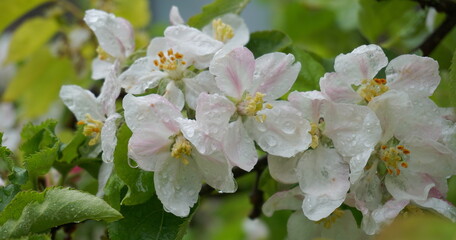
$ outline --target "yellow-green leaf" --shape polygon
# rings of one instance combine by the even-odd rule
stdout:
[[[141,28],[147,26],[150,20],[150,13],[148,4],[148,0],[114,0],[114,2],[116,9],[114,13],[116,16],[125,18],[136,28]]]
[[[3,11],[0,15],[0,32],[1,32],[12,23],[17,19],[26,13],[38,6],[42,4],[47,2],[51,2],[51,0],[0,0],[0,9]]]
[[[31,55],[49,40],[58,30],[58,26],[57,22],[53,19],[47,18],[37,17],[27,21],[23,24],[14,32],[12,37],[8,56],[7,61],[11,62],[23,60],[24,59]]]

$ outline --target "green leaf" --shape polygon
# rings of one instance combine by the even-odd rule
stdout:
[[[2,14],[0,14],[0,32],[1,32],[18,18],[40,5],[47,2],[52,2],[49,0],[13,0],[15,1],[7,0],[0,0],[0,9],[2,10]]]
[[[148,2],[147,0],[113,0],[116,10],[113,12],[116,16],[125,18],[136,28],[141,28],[147,26],[150,20],[150,12]]]
[[[47,173],[50,169],[55,161],[56,161],[58,157],[59,144],[57,141],[53,147],[44,149],[25,158],[24,161],[25,168],[31,173],[35,175],[43,175]]]
[[[11,173],[8,177],[9,181],[14,184],[18,185],[22,185],[26,183],[28,180],[28,173],[26,169],[14,166],[11,171]]]
[[[83,135],[83,128],[79,127],[77,131],[75,133],[72,140],[66,145],[62,147],[61,152],[62,156],[59,160],[59,162],[71,163],[72,162],[80,156],[79,151],[79,147],[84,144],[87,138],[87,137]]]
[[[254,54],[255,58],[259,57],[264,54],[273,52],[282,51],[291,45],[291,39],[287,35],[282,32],[275,30],[269,31],[262,31],[251,33],[249,41],[246,46]]]
[[[153,173],[144,171],[138,168],[132,168],[129,163],[128,154],[128,142],[132,134],[130,130],[125,123],[120,128],[117,135],[118,142],[114,153],[114,157],[115,171],[118,176],[128,187],[128,191],[124,199],[122,200],[122,204],[127,205],[134,205],[138,204],[143,203],[149,199],[155,192],[153,182]]]
[[[188,24],[193,27],[197,28],[201,28],[210,23],[210,21],[216,17],[220,16],[227,13],[231,13],[240,14],[242,11],[251,0],[216,0],[208,5],[203,6],[202,12],[198,14],[193,16],[188,20]]]
[[[456,49],[453,54],[453,57],[451,62],[449,78],[450,84],[450,91],[454,94],[450,95],[452,96],[451,100],[451,104],[453,107],[456,106],[456,97],[454,93],[456,92]]]
[[[120,210],[121,199],[122,189],[124,188],[125,184],[115,173],[112,173],[104,189],[104,200],[112,207],[117,210]]]
[[[13,184],[11,184],[5,187],[0,187],[0,211],[2,211],[11,201],[15,196],[15,195],[21,191],[20,186]]]
[[[119,212],[112,208],[104,201],[90,194],[66,188],[51,188],[41,193],[33,191],[26,191],[18,193],[16,196],[0,214],[0,239],[16,238],[28,235],[30,233],[40,233],[54,227],[73,222],[79,222],[90,219],[96,220],[113,221],[123,218]]]
[[[134,240],[138,239],[145,240],[154,240],[158,239],[163,240],[180,240],[184,235],[192,216],[184,218],[177,217],[172,214],[165,211],[162,204],[156,196],[154,196],[147,202],[140,205],[130,206],[122,206],[120,211],[124,217],[124,219],[109,224],[108,228],[110,239],[115,240]]]
[[[20,61],[26,58],[31,55],[49,40],[57,32],[59,27],[57,23],[54,19],[40,17],[36,17],[28,20],[24,23],[15,31],[14,31],[11,39],[11,43],[9,47],[9,51],[7,61],[11,62]]]
[[[47,48],[41,48],[19,69],[17,75],[14,77],[3,95],[3,99],[7,101],[19,101],[21,104],[23,116],[32,118],[40,116],[48,110],[50,106],[58,97],[59,91],[63,83],[73,80],[76,76],[72,63],[68,58],[58,58],[52,55]]]
[[[0,132],[0,160],[2,160],[6,162],[6,165],[9,171],[11,171],[14,165],[14,161],[12,157],[13,155],[12,151],[6,147],[4,146],[2,146],[2,142],[3,134],[4,133]]]
[[[297,61],[301,62],[301,70],[296,81],[292,87],[290,91],[304,91],[319,90],[319,82],[320,78],[324,75],[326,71],[322,64],[318,61],[309,53],[303,49],[296,46],[289,46],[284,52],[290,53],[294,55]]]
[[[49,234],[32,234],[30,235],[18,238],[10,239],[11,240],[51,240],[51,235]]]
[[[424,10],[420,8],[418,3],[415,1],[383,1],[361,0],[360,2],[361,8],[359,12],[359,25],[361,33],[372,43],[380,44],[384,47],[400,47],[402,51],[407,51],[419,45],[424,39],[428,33],[427,33],[425,25],[426,14]]]

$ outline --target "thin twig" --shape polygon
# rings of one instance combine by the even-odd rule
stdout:
[[[430,35],[427,38],[418,48],[422,51],[424,56],[429,56],[433,51],[445,37],[453,28],[456,24],[456,14],[452,15],[448,15],[443,23]]]

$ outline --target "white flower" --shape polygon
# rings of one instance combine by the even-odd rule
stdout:
[[[275,136],[282,135],[273,141],[285,140],[276,144],[262,145],[268,141],[260,140],[266,129],[261,130],[250,137],[244,124],[250,121],[267,122],[264,128],[269,128],[269,130],[280,129],[283,122],[278,116],[272,117],[268,122],[266,114],[259,112],[265,108],[271,108],[274,106],[265,102],[274,100],[282,96],[290,89],[296,78],[300,69],[300,63],[294,63],[294,56],[290,54],[286,54],[277,52],[264,55],[255,60],[253,54],[246,48],[236,48],[227,54],[215,59],[211,62],[210,71],[215,77],[215,81],[218,88],[227,98],[231,100],[236,109],[235,119],[229,124],[229,129],[225,141],[224,149],[228,159],[235,165],[249,172],[257,162],[257,155],[252,136],[256,140],[265,151],[273,151],[276,146],[286,147],[286,143],[290,143],[292,139],[300,141],[300,137],[292,138],[287,138],[291,133],[279,133]],[[305,125],[301,117],[290,111],[291,108],[285,104],[277,103],[277,109],[286,113],[294,123],[300,128]],[[301,129],[300,134],[306,134],[307,129]]]
[[[78,124],[84,125],[84,135],[91,137],[88,145],[97,145],[101,140],[102,160],[105,162],[112,162],[114,150],[117,143],[116,133],[117,129],[116,120],[122,117],[115,111],[115,102],[120,92],[120,87],[117,81],[116,73],[118,72],[119,65],[117,61],[110,69],[109,73],[105,80],[99,96],[96,98],[93,93],[76,85],[63,85],[60,91],[60,97],[64,103],[73,113],[78,121]]]
[[[154,177],[155,189],[158,197],[164,205],[165,210],[182,217],[187,216],[191,208],[198,199],[198,194],[201,188],[203,180],[213,187],[224,192],[234,192],[237,187],[231,171],[231,166],[224,157],[220,147],[219,138],[224,134],[220,130],[226,129],[225,124],[230,116],[230,107],[221,97],[208,95],[203,96],[198,100],[197,117],[196,121],[184,119],[179,109],[162,96],[154,94],[138,97],[128,94],[123,101],[126,122],[133,134],[129,141],[129,157],[136,161],[139,167],[145,170],[155,172]],[[216,117],[215,122],[210,119]],[[211,112],[214,108],[216,112]]]
[[[92,63],[92,78],[96,80],[101,79],[106,77],[115,61],[124,62],[133,52],[135,47],[134,38],[134,33],[133,28],[129,22],[122,18],[114,16],[115,15],[99,10],[91,9],[86,11],[84,18],[86,23],[92,30],[96,36],[100,46],[97,50],[98,54],[98,58],[94,59]]]

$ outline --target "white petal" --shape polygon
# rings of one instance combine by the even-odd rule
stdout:
[[[122,73],[119,77],[119,81],[122,87],[127,93],[136,94],[140,94],[145,92],[145,90],[150,89],[156,87],[161,79],[167,76],[167,74],[156,69],[154,67],[152,58],[148,57],[145,57],[138,59],[132,64],[128,70]]]
[[[104,188],[112,172],[114,165],[115,164],[111,163],[103,162],[101,165],[98,176],[98,190],[96,194],[96,196],[102,198],[104,195]]]
[[[381,206],[382,196],[381,182],[379,178],[376,173],[376,169],[371,168],[365,172],[357,182],[352,185],[350,192],[354,194],[356,208],[362,212],[363,214],[367,214],[368,212],[378,208]]]
[[[129,140],[128,149],[128,157],[134,160],[141,169],[148,171],[157,171],[162,168],[163,163],[170,158],[170,150],[172,142],[169,138],[170,136],[169,134],[165,134],[160,131],[145,131],[134,132]]]
[[[288,101],[292,104],[292,106],[301,111],[304,117],[305,117],[309,120],[314,123],[318,123],[320,119],[321,115],[322,107],[327,100],[325,98],[320,92],[316,91],[303,92],[299,92],[293,91],[295,92],[290,93],[288,97]]]
[[[334,72],[332,73],[326,73],[320,80],[319,85],[320,83],[320,88],[323,94],[329,99],[335,102],[346,103],[352,103],[356,104],[362,101],[363,99],[352,87],[351,83],[345,80],[349,77],[342,73]]]
[[[182,110],[185,104],[184,94],[183,93],[176,85],[174,81],[170,81],[167,85],[165,94],[162,96],[165,97],[171,103],[175,105],[179,110]]]
[[[177,7],[173,5],[171,8],[169,16],[170,23],[173,25],[185,24],[185,22],[181,16],[179,12],[178,7]]]
[[[376,45],[373,44],[369,45],[363,45],[353,50],[351,53],[338,55],[335,60],[334,68],[337,73],[343,73],[346,78],[344,80],[350,85],[352,84],[359,85],[363,79],[372,79],[378,72],[380,70],[387,65],[387,58],[382,49]]]
[[[416,173],[410,171],[404,170],[398,175],[387,175],[385,178],[385,185],[388,191],[395,199],[402,200],[411,200],[422,201],[428,199],[428,194],[431,188],[435,186],[434,181],[428,176],[424,174]]]
[[[110,70],[104,81],[103,85],[101,89],[100,94],[97,99],[100,105],[103,109],[104,115],[110,115],[116,112],[116,101],[120,93],[121,87],[118,80],[118,73],[120,69],[120,65],[118,61],[117,61],[110,67],[109,71]]]
[[[340,154],[345,157],[352,157],[370,150],[371,152],[380,139],[382,130],[381,131],[380,123],[374,112],[366,106],[362,106],[342,103],[333,103],[329,102],[325,105],[324,112],[325,129],[323,134],[331,138],[335,147]],[[362,156],[369,157],[369,153]]]
[[[229,124],[229,126],[224,143],[224,151],[227,158],[233,166],[237,166],[242,169],[246,171],[251,171],[258,160],[257,153],[254,144],[253,140],[249,137],[244,127],[241,119],[239,118],[238,120]]]
[[[222,93],[218,88],[216,84],[214,76],[208,71],[204,71],[192,78],[184,78],[183,80],[185,87],[185,99],[189,107],[196,110],[196,101],[199,95],[204,92],[207,93],[217,93],[221,94]]]
[[[295,57],[291,54],[286,54],[278,52],[273,53],[265,54],[255,60],[255,69],[252,93],[257,92],[266,93],[264,100],[268,101],[277,99],[284,95],[289,90],[296,80],[302,65],[298,62],[295,63]]]
[[[207,68],[209,65],[209,63],[213,56],[223,45],[223,43],[212,38],[206,35],[197,29],[183,25],[177,25],[175,26],[171,26],[167,28],[164,33],[165,38],[175,45],[179,45],[182,50],[184,55],[188,55],[192,60],[195,67],[199,69]]]
[[[214,151],[223,149],[223,144],[221,139],[219,139],[207,132],[205,128],[200,126],[195,120],[192,120],[180,118],[178,121],[179,122],[181,131],[186,139],[189,140],[200,153],[205,155],[212,154]],[[226,129],[223,129],[224,133]]]
[[[244,46],[249,40],[250,35],[247,26],[244,21],[238,14],[229,13],[216,18],[222,20],[222,22],[228,25],[232,28],[234,32],[234,36],[230,39],[225,42],[225,46],[223,48],[227,47],[231,49]],[[215,36],[214,35],[212,24],[212,22],[207,25],[203,27],[202,32],[206,34],[211,37]]]
[[[272,102],[273,108],[271,109],[265,109],[257,113],[258,117],[265,114],[266,118],[263,122],[259,122],[255,117],[251,117],[246,120],[245,125],[249,133],[262,149],[270,154],[285,157],[291,157],[298,153],[307,149],[312,141],[312,137],[309,133],[310,129],[310,124],[299,111],[292,107],[290,103],[285,101]]]
[[[379,208],[374,210],[370,215],[363,217],[362,224],[363,229],[367,234],[372,235],[377,233],[381,230],[381,226],[389,223],[395,219],[396,217],[409,202],[408,200],[397,200],[394,199],[387,201],[384,205]]]
[[[263,212],[266,216],[271,217],[275,211],[282,210],[300,210],[304,196],[301,191],[299,187],[294,188],[286,191],[278,192],[273,195],[263,204],[262,209]]]
[[[345,158],[349,160],[348,161],[350,166],[350,182],[353,183],[357,181],[360,178],[364,171],[364,169],[371,155],[372,151],[372,149],[365,149],[367,150],[363,152],[351,157]]]
[[[116,58],[124,58],[130,55],[134,50],[134,42],[133,29],[131,25],[127,20],[99,10],[91,9],[92,10],[87,10],[85,15],[84,20],[87,24],[94,32],[101,47],[108,53],[112,56]]]
[[[432,95],[434,91],[440,83],[440,78],[437,61],[433,60],[432,58],[413,55],[401,55],[391,61],[386,69],[387,85],[392,89],[406,92],[413,96],[420,97],[427,97]]]
[[[122,117],[121,116],[121,115],[117,113],[113,113],[115,114],[110,115],[106,120],[101,131],[101,138],[102,152],[103,150],[102,156],[102,160],[105,162],[112,162],[114,158],[113,154],[117,144],[117,136],[116,138],[117,127],[116,120]]]
[[[93,93],[80,87],[76,85],[64,85],[61,89],[59,95],[62,100],[66,106],[70,109],[78,120],[83,120],[86,118],[86,114],[90,114],[93,119],[100,120],[104,120],[105,118],[102,113],[102,110],[97,101]]]
[[[95,80],[97,80],[105,78],[108,74],[113,63],[108,61],[101,60],[97,58],[94,58],[92,62],[92,73],[91,78]]]
[[[196,164],[192,160],[187,164],[183,164],[182,161],[171,158],[164,162],[163,169],[154,173],[154,183],[156,192],[158,197],[161,201],[166,211],[170,212],[175,215],[180,217],[184,217],[188,216],[190,209],[198,201],[198,195],[202,185],[202,180]]]
[[[232,193],[236,191],[237,185],[233,176],[231,169],[232,167],[229,165],[222,152],[218,151],[210,155],[203,155],[193,150],[192,154],[207,184],[219,191],[228,193]]]
[[[335,149],[329,149],[321,146],[314,150],[310,150],[305,152],[299,161],[297,170],[299,185],[305,196],[303,207],[304,214],[310,219],[316,221],[326,217],[342,204],[345,198],[350,185],[349,178],[349,168]]]
[[[267,160],[268,158],[268,165],[269,171],[272,177],[278,181],[289,184],[293,184],[298,182],[296,170],[298,161],[301,157],[301,154],[296,154],[298,155],[288,158],[286,158],[272,155],[268,155]]]
[[[196,119],[201,127],[207,128],[208,132],[219,136],[225,132],[218,133],[222,129],[226,128],[231,117],[235,112],[236,108],[232,102],[223,96],[217,94],[213,94],[201,93],[197,100],[196,115]]]
[[[414,202],[423,207],[432,209],[436,211],[455,222],[456,220],[456,208],[449,202],[445,200],[434,198],[430,198],[424,201],[416,201]]]
[[[240,100],[244,92],[251,89],[255,67],[255,62],[253,54],[246,48],[236,48],[228,54],[211,62],[210,72],[215,75],[215,78],[218,88],[228,96],[235,98],[236,100]]]

